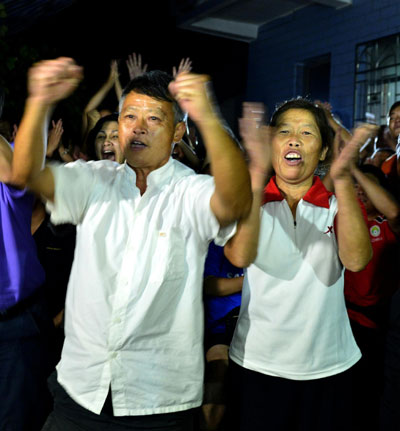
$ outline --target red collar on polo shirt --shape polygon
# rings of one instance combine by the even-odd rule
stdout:
[[[303,200],[317,206],[329,209],[329,198],[334,194],[327,190],[318,176],[314,176],[312,185],[303,198]],[[275,176],[271,178],[264,190],[264,195],[263,204],[273,201],[280,201],[284,199],[281,193],[276,184]]]

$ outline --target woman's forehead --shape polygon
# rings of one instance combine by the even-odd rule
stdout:
[[[317,123],[313,114],[309,110],[293,108],[286,111],[281,114],[278,119],[277,123],[280,125],[286,123],[297,123],[303,125],[309,125],[318,128]]]

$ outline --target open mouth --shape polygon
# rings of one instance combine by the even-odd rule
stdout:
[[[105,160],[109,160],[114,161],[116,160],[115,156],[115,152],[110,150],[106,150],[102,151],[102,159]]]
[[[147,145],[140,141],[135,140],[130,143],[130,148],[135,151],[141,150],[147,147]]]
[[[302,162],[302,158],[301,154],[295,151],[289,151],[284,157],[284,158],[288,164],[292,165],[296,165],[301,163]]]

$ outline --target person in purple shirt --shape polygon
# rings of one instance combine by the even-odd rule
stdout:
[[[0,135],[0,401],[0,429],[6,431],[40,430],[51,408],[51,398],[47,388],[47,378],[51,371],[52,361],[49,351],[49,343],[53,328],[42,293],[41,287],[45,280],[45,273],[39,262],[34,241],[31,234],[31,219],[34,196],[18,186],[23,175],[12,164],[13,155],[11,145]]]

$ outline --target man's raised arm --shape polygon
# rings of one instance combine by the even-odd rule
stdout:
[[[20,187],[24,187],[29,183],[34,191],[42,194],[49,199],[53,199],[54,185],[50,170],[47,169],[41,173],[44,161],[47,125],[48,118],[56,102],[69,96],[76,88],[82,77],[82,69],[72,59],[61,57],[55,60],[42,61],[34,65],[28,72],[28,96],[23,117],[15,139],[14,155],[12,165],[12,172],[10,182]]]
[[[215,191],[211,200],[211,207],[220,224],[224,226],[247,215],[251,207],[252,197],[249,174],[243,154],[231,137],[224,128],[216,111],[207,90],[209,84],[207,76],[184,72],[177,75],[175,79],[170,85],[170,90],[183,110],[187,112],[198,128],[203,138],[206,148],[215,182]]]

